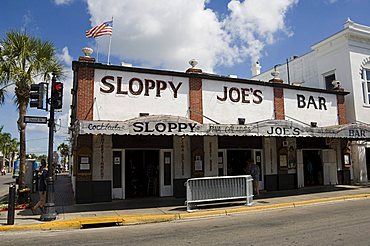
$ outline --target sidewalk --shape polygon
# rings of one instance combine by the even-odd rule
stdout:
[[[16,210],[15,225],[11,226],[6,225],[7,219],[7,212],[0,212],[0,231],[17,230],[39,230],[62,229],[78,229],[94,225],[106,226],[118,224],[121,225],[125,224],[154,222],[174,220],[206,216],[221,216],[239,212],[246,212],[280,208],[286,208],[326,202],[360,198],[370,198],[370,187],[364,186],[346,186],[342,185],[309,187],[297,190],[266,192],[255,198],[253,206],[245,206],[245,201],[221,204],[198,206],[199,210],[188,214],[184,205],[185,199],[167,198],[148,198],[117,200],[105,203],[83,204],[75,204],[72,192],[72,187],[69,175],[59,175],[55,183],[55,206],[58,216],[56,220],[51,222],[43,222],[39,220],[40,215],[33,215],[31,210]],[[35,193],[32,198],[37,200],[37,196]]]

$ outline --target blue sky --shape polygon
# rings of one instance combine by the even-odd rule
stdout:
[[[105,64],[109,37],[100,37],[95,40],[85,38],[85,31],[93,26],[110,19],[114,16],[111,57],[111,64],[119,64],[122,60],[135,66],[182,71],[189,67],[188,62],[192,57],[199,61],[198,67],[205,71],[225,75],[234,74],[241,78],[251,78],[250,68],[252,61],[259,60],[263,71],[284,62],[286,58],[295,55],[302,55],[310,51],[310,46],[342,29],[345,22],[349,16],[354,22],[370,26],[370,0],[248,0],[244,1],[214,0],[104,0],[3,0],[1,4],[0,27],[0,38],[4,37],[6,32],[13,30],[22,30],[34,36],[53,42],[57,49],[58,55],[66,68],[67,76],[65,83],[65,105],[62,112],[56,114],[59,125],[55,140],[55,147],[67,139],[69,91],[71,83],[71,60],[77,60],[83,47],[88,46],[95,50],[92,56],[96,57],[96,41],[99,42],[99,61]],[[27,125],[27,153],[47,154],[47,127],[43,125]],[[0,107],[0,125],[4,125],[4,131],[11,133],[13,137],[18,137],[17,124],[18,113],[12,102],[14,91],[10,89],[5,105]],[[29,109],[27,114],[47,116],[47,113],[39,110]]]

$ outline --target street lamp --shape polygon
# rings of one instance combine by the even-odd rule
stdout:
[[[280,79],[278,77],[280,73],[281,72],[277,71],[276,67],[277,69],[277,67],[282,65],[283,64],[278,64],[274,66],[274,70],[271,72],[271,76],[272,75],[274,79]]]
[[[51,95],[50,101],[50,105],[49,128],[49,132],[48,155],[48,171],[46,183],[47,183],[46,198],[46,202],[44,206],[46,212],[41,215],[40,220],[44,221],[48,221],[55,220],[57,215],[55,210],[54,197],[54,191],[53,168],[53,164],[52,166],[53,158],[53,149],[54,129],[55,125],[54,116],[54,105],[55,107],[53,92]],[[52,81],[52,83],[56,83],[56,78],[55,74],[53,74]]]

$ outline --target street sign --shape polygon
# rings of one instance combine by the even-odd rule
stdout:
[[[24,118],[24,122],[27,123],[45,124],[47,123],[47,117],[30,116],[25,116]]]

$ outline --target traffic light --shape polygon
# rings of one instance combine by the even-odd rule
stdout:
[[[35,107],[39,109],[43,109],[44,88],[43,83],[42,83],[38,84],[31,84],[30,93],[30,107]]]
[[[62,109],[63,101],[63,83],[59,82],[52,82],[51,100],[53,104],[55,110],[56,109]]]

